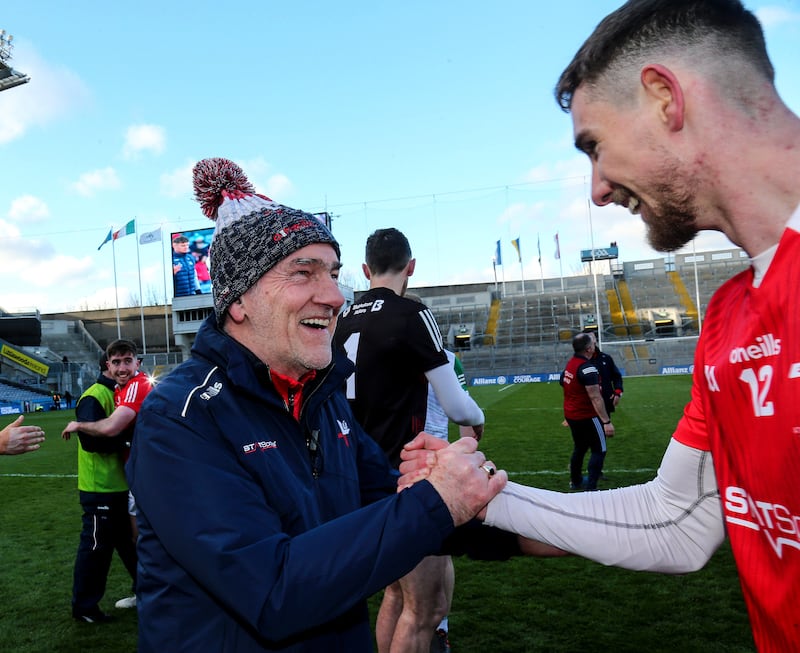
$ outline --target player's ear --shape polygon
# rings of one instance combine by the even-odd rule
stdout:
[[[685,112],[685,100],[682,87],[676,75],[668,68],[659,64],[651,64],[644,67],[641,73],[641,80],[642,86],[647,96],[655,105],[660,120],[672,131],[680,131],[683,127]]]
[[[367,280],[371,280],[371,273],[369,268],[367,264],[366,263],[362,263],[362,270],[364,275]]]
[[[407,276],[412,276],[414,272],[415,268],[416,260],[417,259],[413,258],[408,262],[407,267]]]

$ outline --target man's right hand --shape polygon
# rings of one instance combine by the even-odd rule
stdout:
[[[471,437],[462,438],[448,446],[439,439],[440,446],[431,441],[436,439],[426,434],[422,434],[409,444],[401,455],[406,462],[401,464],[401,473],[404,473],[403,466],[408,462],[404,454],[422,454],[412,456],[417,462],[411,477],[406,473],[400,480],[400,488],[407,487],[412,482],[426,478],[432,484],[446,504],[456,526],[463,524],[475,517],[486,505],[489,501],[501,491],[508,481],[506,471],[496,469],[494,463],[487,461],[484,454],[477,450],[478,441]],[[428,453],[434,456],[432,465]],[[421,449],[428,444],[432,449]],[[491,474],[486,470],[494,470]]]

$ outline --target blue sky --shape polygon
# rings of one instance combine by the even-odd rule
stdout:
[[[588,162],[573,148],[570,118],[555,105],[551,91],[559,74],[597,22],[620,2],[585,0],[546,4],[520,0],[493,2],[259,2],[243,0],[232,5],[197,1],[116,3],[35,1],[4,5],[0,27],[15,36],[12,67],[31,76],[29,84],[0,93],[0,308],[36,308],[43,312],[115,307],[112,246],[96,251],[106,234],[136,217],[139,233],[163,227],[165,233],[211,226],[191,196],[191,166],[202,157],[223,156],[239,162],[259,191],[289,206],[333,214],[333,231],[341,243],[345,277],[360,284],[364,242],[373,229],[395,225],[408,235],[418,262],[412,286],[493,281],[492,259],[497,239],[502,241],[503,263],[497,277],[518,280],[522,269],[509,242],[519,236],[526,280],[540,278],[536,239],[541,243],[543,276],[580,273],[579,250],[618,241],[622,261],[656,257],[646,243],[639,219],[616,207],[592,208],[592,235],[588,220]],[[746,1],[762,20],[782,97],[799,113],[800,9],[796,0]],[[137,239],[130,236],[115,242],[120,306],[139,296],[139,267],[145,303],[164,299],[164,243],[140,246],[137,269]],[[727,247],[724,236],[700,234],[698,250]],[[554,258],[554,233],[560,234],[562,265]]]

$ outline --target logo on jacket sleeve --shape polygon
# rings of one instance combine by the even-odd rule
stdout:
[[[339,429],[338,438],[344,440],[345,444],[348,448],[350,447],[349,440],[348,436],[350,432],[350,428],[348,424],[345,420],[336,419]]]

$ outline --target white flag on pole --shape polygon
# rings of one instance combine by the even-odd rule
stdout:
[[[151,244],[149,243],[159,242],[162,240],[161,227],[160,227],[155,230],[147,232],[141,234],[139,240],[140,245]]]

